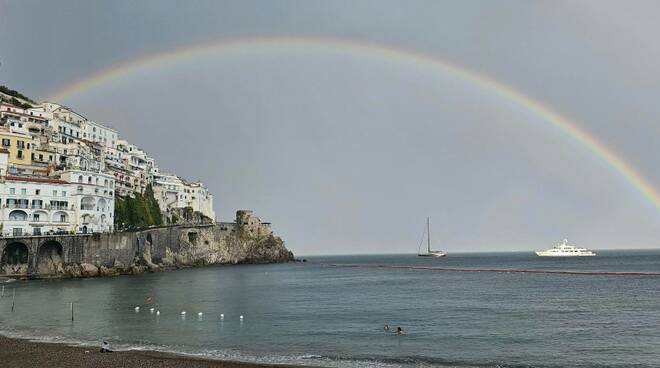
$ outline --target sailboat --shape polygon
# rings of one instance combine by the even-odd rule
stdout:
[[[426,230],[427,246],[427,252],[425,253],[418,252],[418,256],[429,257],[442,257],[446,256],[446,253],[440,250],[431,250],[430,243],[430,220],[428,216],[427,218]]]

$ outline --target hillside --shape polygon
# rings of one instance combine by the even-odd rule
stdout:
[[[28,97],[27,97],[19,92],[11,89],[4,85],[0,85],[0,97],[2,101],[10,103],[10,104],[24,108],[29,108],[36,104],[36,102]]]

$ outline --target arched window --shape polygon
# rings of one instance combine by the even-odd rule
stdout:
[[[82,197],[80,209],[83,210],[94,210],[95,208],[95,201],[93,197],[89,196]]]
[[[60,223],[64,223],[68,222],[68,216],[66,212],[60,211],[58,211],[53,214],[52,221],[55,222]]]
[[[15,210],[9,213],[9,220],[12,221],[26,221],[27,219],[27,213],[24,211],[19,210]]]

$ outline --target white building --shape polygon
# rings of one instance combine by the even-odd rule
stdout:
[[[162,173],[158,173],[154,178],[153,184],[154,198],[158,201],[161,212],[165,212],[171,208],[182,208],[183,203],[179,204],[179,198],[183,191],[183,183],[180,178],[175,175]]]
[[[202,183],[186,181],[174,175],[161,174],[154,159],[137,146],[119,138],[116,130],[90,120],[69,108],[60,104],[45,102],[36,107],[26,109],[0,102],[0,189],[0,233],[5,235],[32,234],[43,234],[51,232],[95,232],[112,231],[114,227],[114,199],[116,195],[131,196],[135,193],[143,193],[151,183],[162,212],[174,208],[190,208],[214,220],[213,197]]]
[[[0,121],[12,132],[27,134],[43,134],[47,128],[52,117],[52,113],[49,113],[40,108],[33,108],[23,109],[23,108],[4,103],[0,103]]]
[[[213,209],[213,196],[204,185],[202,182],[184,182],[183,201],[185,203],[185,207],[190,207],[195,211],[200,212],[215,221],[215,213]]]
[[[61,172],[60,177],[71,184],[70,200],[75,206],[76,210],[73,221],[77,227],[77,231],[85,233],[90,232],[107,232],[113,230],[114,216],[114,176],[104,173],[79,170],[68,170]]]
[[[0,217],[2,221],[2,236],[39,235],[49,233],[75,231],[72,220],[75,212],[74,207],[70,201],[71,187],[68,182],[56,179],[6,176],[0,182],[0,198],[3,202]]]
[[[52,140],[63,143],[72,143],[81,139],[82,139],[82,125],[87,120],[85,117],[69,108],[58,104],[46,102],[39,107],[46,112],[52,114],[52,120],[50,120],[49,125],[52,129]]]
[[[154,192],[154,196],[158,202],[161,210],[165,212],[169,209],[174,208],[191,208],[195,211],[199,212],[215,221],[215,213],[213,207],[213,196],[201,182],[188,182],[174,175],[170,174],[159,173],[154,176],[153,186]]]
[[[87,120],[82,123],[82,138],[90,141],[99,143],[107,147],[116,147],[117,142],[118,138],[118,132],[114,129],[110,128],[98,123],[88,120]]]
[[[0,198],[2,202],[0,217],[2,224],[2,235],[7,236],[34,235],[62,232],[71,233],[108,232],[113,230],[114,212],[113,178],[109,175],[101,173],[94,173],[78,170],[63,171],[60,178],[42,178],[23,176],[5,176],[0,182]]]

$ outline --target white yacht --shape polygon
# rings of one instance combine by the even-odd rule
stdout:
[[[535,252],[538,256],[555,257],[561,257],[584,256],[597,256],[594,252],[585,248],[582,248],[571,245],[568,244],[568,240],[564,239],[562,243],[557,245],[552,248]]]
[[[418,251],[418,256],[425,257],[443,257],[447,255],[446,253],[440,250],[431,250],[430,242],[430,220],[427,216],[426,236],[427,242],[427,251],[428,252],[424,253]],[[420,247],[421,249],[421,245],[420,243]],[[423,242],[423,237],[422,240]]]

